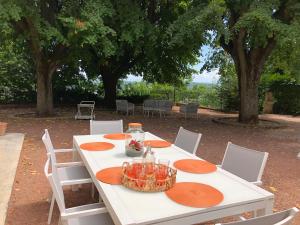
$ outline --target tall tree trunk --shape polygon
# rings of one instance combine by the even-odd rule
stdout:
[[[239,88],[240,102],[239,118],[239,122],[243,123],[254,124],[258,122],[259,107],[258,102],[258,83],[259,81],[255,78],[258,77],[253,75],[255,74],[244,72],[238,71]]]
[[[114,109],[116,106],[116,99],[117,93],[116,95],[117,89],[117,84],[118,78],[114,74],[108,73],[104,73],[106,74],[102,74],[102,78],[104,87],[104,93],[105,91],[104,98],[104,103],[106,107]]]
[[[38,115],[43,116],[53,115],[54,112],[53,101],[52,78],[55,71],[55,68],[50,68],[47,64],[41,63],[40,62],[37,66],[37,111]]]

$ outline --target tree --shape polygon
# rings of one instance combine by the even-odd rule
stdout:
[[[170,45],[172,40],[168,33],[168,28],[185,9],[181,3],[186,1],[165,1],[157,0],[151,1],[135,0],[110,0],[111,12],[104,21],[104,24],[112,29],[109,45],[110,49],[107,51],[102,51],[102,46],[95,42],[85,43],[82,48],[89,53],[83,60],[84,67],[88,73],[98,73],[101,77],[103,82],[105,93],[104,99],[107,107],[115,107],[116,91],[116,86],[119,79],[126,77],[126,75],[131,74],[143,76],[145,80],[164,82],[178,81],[183,77],[191,75],[193,71],[191,65],[196,62],[197,56],[199,52],[184,51],[184,47],[177,44]],[[92,41],[97,38],[90,33]],[[98,29],[96,23],[94,29]]]
[[[187,24],[196,24],[202,30],[205,25],[207,29],[206,33],[214,39],[213,46],[221,46],[231,57],[234,63],[238,79],[240,100],[239,115],[239,121],[243,123],[258,123],[258,86],[266,61],[280,40],[285,39],[295,40],[295,37],[299,36],[300,27],[299,22],[300,3],[296,0],[265,0],[261,1],[257,0],[237,0],[201,1],[199,0],[192,3],[189,10],[184,17],[180,18]],[[195,36],[195,31],[191,30],[186,33],[191,36]],[[216,14],[207,14],[211,17],[204,17],[207,13],[212,11]],[[206,7],[198,8],[206,2]],[[205,23],[207,20],[208,26]],[[199,16],[192,16],[195,14]]]
[[[0,0],[0,17],[2,30],[12,27],[14,28],[16,35],[23,38],[27,43],[31,52],[35,67],[37,90],[37,113],[40,115],[49,115],[53,113],[53,99],[52,80],[55,73],[63,64],[68,55],[70,48],[70,44],[82,34],[86,32],[91,32],[89,24],[84,24],[80,21],[79,16],[81,10],[85,10],[86,5],[91,5],[94,1],[65,0],[67,1],[53,0],[39,0],[34,2],[27,0]],[[105,35],[105,28],[101,27],[103,31],[102,35]]]

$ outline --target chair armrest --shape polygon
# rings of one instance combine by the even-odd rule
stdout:
[[[250,182],[253,184],[258,185],[256,186],[261,186],[262,185],[262,181],[258,180],[260,181]]]
[[[67,167],[78,166],[82,166],[85,164],[82,162],[66,162],[64,163],[56,163],[55,166],[58,167]]]
[[[55,149],[54,152],[57,153],[63,153],[77,151],[74,149]]]
[[[62,213],[61,215],[62,219],[66,219],[82,217],[87,216],[93,215],[106,213],[108,212],[106,208],[104,207],[100,208],[96,208],[84,210],[77,211],[68,213],[69,212],[65,213]]]

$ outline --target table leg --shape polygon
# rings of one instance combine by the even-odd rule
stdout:
[[[74,144],[73,142],[73,144],[72,158],[73,162],[79,161],[78,160],[79,156],[78,155],[78,151],[77,153],[76,148]],[[80,186],[78,185],[72,185],[72,191],[78,191]]]

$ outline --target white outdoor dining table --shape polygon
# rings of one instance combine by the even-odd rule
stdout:
[[[105,139],[102,135],[81,135],[79,136],[74,136],[74,146],[78,151],[92,178],[113,220],[116,225],[126,225],[135,224],[139,225],[146,224],[173,225],[185,225],[198,223],[238,214],[249,211],[257,211],[261,214],[267,214],[272,212],[274,198],[273,194],[242,179],[220,168],[215,172],[206,174],[195,174],[183,172],[178,169],[177,178],[177,182],[198,182],[210,185],[216,188],[222,192],[224,196],[224,200],[219,205],[209,208],[195,208],[181,205],[168,198],[164,192],[152,193],[147,193],[137,192],[126,188],[121,185],[112,185],[100,182],[96,178],[95,174],[100,170],[108,167],[121,166],[124,161],[130,161],[132,158],[125,156],[125,141]],[[199,159],[199,158],[173,145],[169,147],[161,149],[153,149],[157,158],[169,159],[172,165],[173,162],[180,159],[194,158]],[[106,151],[89,151],[81,150],[79,146],[84,143],[92,142],[103,141],[113,143],[116,148]],[[147,132],[146,139],[161,139],[156,136]]]

